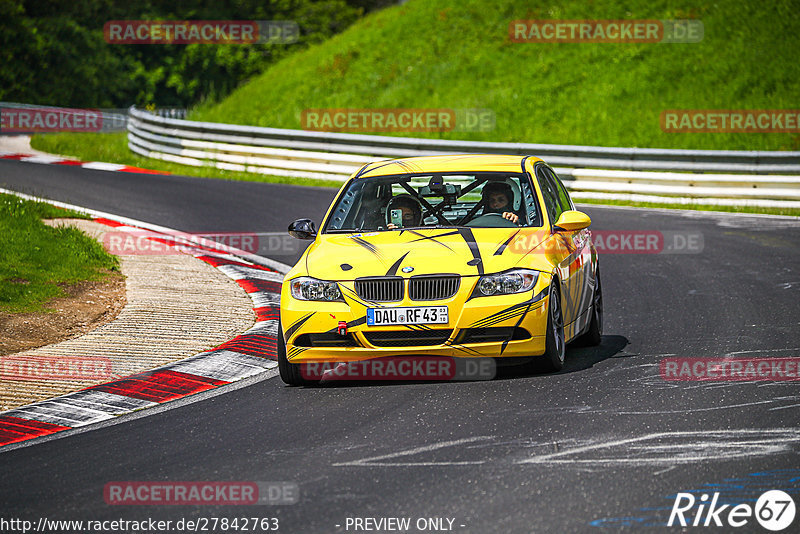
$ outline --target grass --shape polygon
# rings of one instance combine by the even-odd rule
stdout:
[[[694,2],[683,0],[594,0],[533,1],[499,0],[413,0],[369,15],[330,40],[281,60],[219,103],[204,105],[190,114],[191,119],[283,128],[301,128],[301,111],[311,108],[483,108],[495,111],[496,125],[492,131],[427,134],[434,137],[474,140],[635,147],[767,150],[799,150],[800,133],[666,133],[661,130],[660,113],[672,109],[797,109],[800,90],[800,13],[794,0]],[[512,43],[508,35],[509,22],[519,19],[680,19],[699,18],[704,24],[704,40],[694,44],[622,43]],[[426,136],[419,133],[392,135]]]
[[[0,298],[0,312],[14,313],[23,312],[47,312],[45,305],[50,299],[66,295],[63,286],[89,280],[97,280],[119,272],[118,259],[106,252],[101,244],[73,227],[49,227],[42,222],[42,218],[71,217],[85,218],[85,216],[41,202],[24,200],[12,195],[0,194]]]
[[[127,148],[127,134],[123,133],[104,134],[100,133],[64,133],[33,136],[31,142],[33,148],[47,152],[72,157],[84,161],[97,161],[114,163],[167,172],[175,174],[219,179],[291,184],[308,186],[341,187],[341,182],[292,177],[271,176],[253,173],[227,171],[210,167],[196,167],[142,157]]]

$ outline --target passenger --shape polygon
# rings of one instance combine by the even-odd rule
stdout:
[[[402,213],[402,227],[413,227],[420,226],[422,222],[422,207],[418,200],[407,194],[401,194],[394,197],[387,203],[386,212],[387,229],[395,229],[400,228],[391,221],[391,210],[401,209]]]
[[[499,214],[504,218],[515,224],[519,223],[519,216],[513,210],[513,204],[514,194],[510,185],[504,182],[489,182],[484,186],[482,191],[483,215],[494,213]]]

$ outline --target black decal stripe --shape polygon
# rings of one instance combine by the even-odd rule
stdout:
[[[363,166],[359,170],[354,177],[355,178],[359,178],[367,169],[371,164],[372,163],[368,163]]]
[[[501,320],[508,314],[512,313],[520,308],[526,304],[526,302],[522,302],[511,306],[493,314],[471,324],[470,327],[471,328],[483,326],[497,318],[501,318]]]
[[[405,325],[400,325],[415,331],[428,331],[435,330],[429,326],[422,324],[403,324]]]
[[[458,228],[458,232],[467,244],[474,259],[480,260],[480,263],[475,264],[479,275],[483,275],[484,271],[483,264],[479,248],[476,242],[471,228],[462,227]]]
[[[494,256],[497,256],[502,254],[509,244],[519,232],[521,230],[518,230],[513,234],[503,243],[499,247],[494,254]]]
[[[502,315],[486,319],[476,322],[469,327],[472,328],[481,328],[495,325],[504,321],[510,318],[515,317],[518,312],[517,310],[513,310]]]
[[[520,308],[501,316],[499,316],[492,319],[479,322],[471,326],[479,328],[493,326],[500,323],[504,322],[518,316],[522,314],[524,310]]]
[[[420,170],[417,165],[412,165],[407,162],[400,159],[385,160],[387,161],[366,164],[358,173],[354,178],[357,178],[368,172],[372,172],[381,168],[393,165],[398,165],[408,173],[412,173],[415,169]],[[369,165],[374,165],[374,167],[368,169]]]
[[[409,173],[413,173],[416,169],[417,172],[422,170],[418,165],[414,164],[402,159],[397,159],[392,161],[389,163],[394,163],[398,165]]]
[[[526,308],[519,318],[514,326],[515,330],[519,326],[526,316],[534,304],[533,302],[529,302]],[[514,329],[508,337],[502,344],[500,354],[502,355],[506,348],[508,344],[511,340],[514,334]]]
[[[313,316],[317,312],[311,312],[298,320],[287,329],[284,333],[284,339],[286,340],[290,338],[299,328]]]
[[[410,230],[408,232],[421,237],[418,239],[412,240],[411,243],[424,240],[430,240],[452,251],[453,249],[445,243],[438,241],[438,238],[457,234],[460,233],[456,231],[432,236],[426,236],[414,230]]]
[[[287,353],[287,359],[292,359],[306,351],[309,348],[301,347],[292,347]]]
[[[342,291],[342,295],[347,297],[359,304],[365,307],[382,307],[375,302],[363,300],[352,290],[340,284],[340,290]]]
[[[522,308],[529,304],[533,304],[540,303],[548,293],[546,289],[534,296],[528,301],[516,304],[471,324],[469,328],[483,327],[498,323],[515,316],[519,313]],[[539,306],[534,307],[530,309],[538,308]]]
[[[445,345],[465,353],[474,355],[483,356],[483,353],[469,347],[460,344],[456,344],[448,342],[446,342]]]
[[[386,274],[386,276],[392,276],[396,275],[398,269],[403,261],[410,252],[407,252],[397,260],[389,269]]]
[[[402,161],[394,160],[389,160],[387,161],[374,163],[375,166],[371,168],[369,168],[373,163],[369,163],[364,166],[358,173],[354,178],[359,178],[363,174],[374,171],[383,167],[392,165],[393,164],[398,164],[403,168],[407,168]]]
[[[460,345],[451,345],[451,349],[452,348],[469,355],[480,356],[484,356],[484,354],[476,350]]]
[[[449,236],[453,235],[457,235],[459,234],[458,230],[445,232],[445,233],[427,236],[418,231],[414,230],[409,230],[409,232],[415,234],[421,238],[415,241],[427,239],[432,239]]]
[[[353,241],[360,245],[369,251],[377,257],[381,258],[381,254],[378,251],[377,247],[371,243],[370,243],[362,238],[358,237],[352,237]]]
[[[536,302],[540,300],[542,300],[549,295],[549,286],[545,288],[544,288],[540,293],[530,300],[533,302]]]

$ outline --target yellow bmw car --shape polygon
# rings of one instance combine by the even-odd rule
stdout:
[[[323,362],[338,364],[390,357],[394,360],[413,357],[494,358],[498,362],[527,362],[555,372],[564,366],[565,344],[578,339],[587,344],[599,344],[602,333],[602,296],[597,255],[589,233],[590,217],[576,209],[556,173],[542,160],[532,156],[458,155],[399,159],[366,164],[342,186],[318,230],[310,219],[300,219],[289,225],[289,233],[296,238],[314,240],[284,279],[281,296],[277,355],[281,379],[292,386],[317,382],[302,367]]]

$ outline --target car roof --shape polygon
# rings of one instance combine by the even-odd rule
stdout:
[[[380,161],[368,164],[358,173],[357,178],[362,178],[401,174],[419,173],[474,172],[511,172],[518,173],[522,171],[521,163],[527,156],[533,162],[541,161],[540,158],[530,156],[477,154],[458,154],[454,155],[427,156]]]

